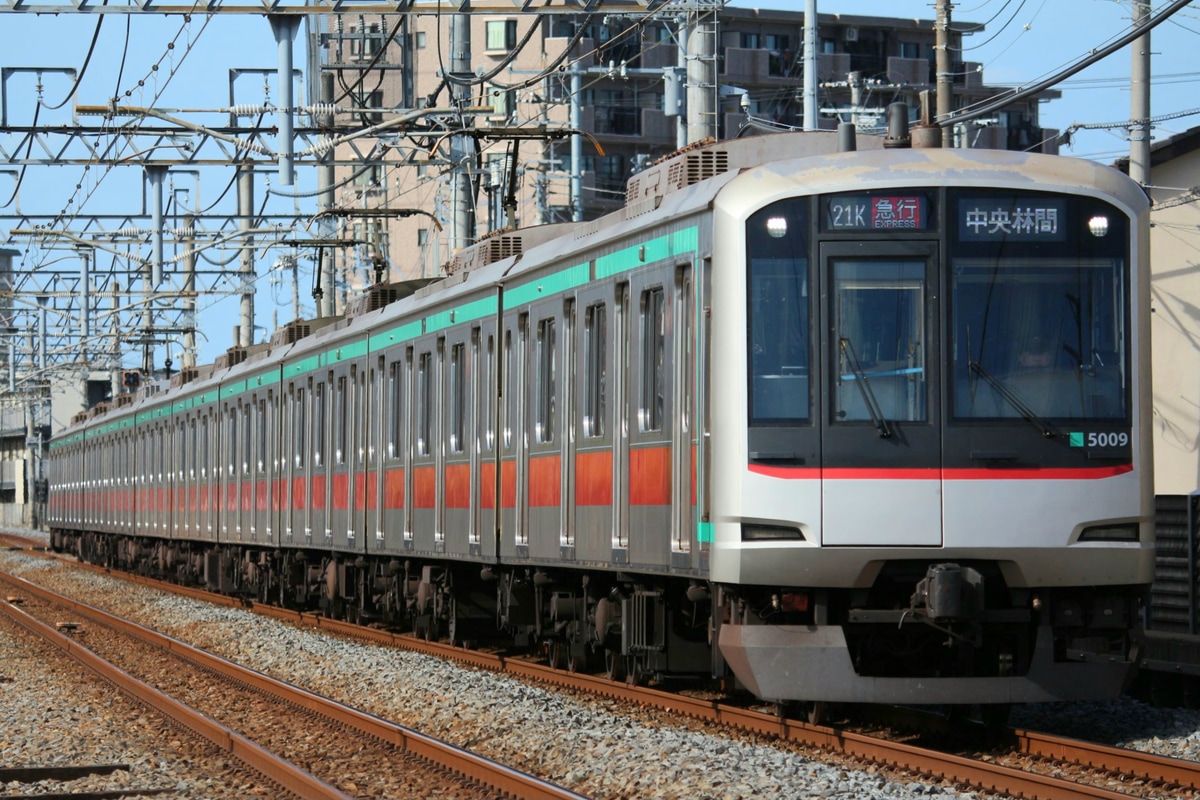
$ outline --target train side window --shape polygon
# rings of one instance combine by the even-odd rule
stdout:
[[[364,417],[365,385],[365,375],[358,373],[357,366],[351,365],[351,388],[354,394],[353,419],[351,425],[351,433],[352,459],[355,464],[362,465],[365,459],[364,446],[365,421]]]
[[[257,417],[256,462],[256,470],[260,475],[266,471],[267,451],[266,445],[268,437],[269,422],[268,411],[269,407],[267,399],[263,399],[258,402]]]
[[[305,441],[307,434],[307,416],[306,389],[302,387],[295,390],[294,400],[293,427],[293,455],[295,468],[302,471],[306,468]]]
[[[464,452],[465,401],[464,393],[465,385],[465,346],[462,342],[452,345],[451,350],[449,384],[449,447],[451,452],[458,453]]]
[[[512,329],[507,329],[504,334],[504,345],[503,360],[506,386],[504,388],[505,403],[504,408],[505,413],[503,423],[503,446],[506,450],[512,446],[512,425],[515,418],[516,409],[515,404],[515,365],[512,359]]]
[[[312,459],[314,467],[320,467],[324,465],[322,449],[325,443],[326,420],[325,385],[322,381],[312,386],[312,400],[313,404],[312,417],[313,430],[311,439]]]
[[[206,412],[201,418],[201,424],[199,432],[200,440],[203,444],[199,451],[201,456],[200,465],[200,475],[201,479],[207,479],[208,475],[208,466],[209,452],[208,443],[210,442],[209,433],[209,420]]]
[[[556,350],[556,321],[553,317],[539,320],[536,337],[537,390],[535,411],[536,415],[535,424],[536,440],[541,443],[553,442],[557,396],[556,398],[557,367]]]
[[[347,429],[347,419],[351,400],[346,378],[342,376],[337,378],[336,387],[336,395],[333,410],[335,416],[334,429],[333,458],[336,465],[346,464],[347,443],[346,439]]]
[[[584,436],[592,438],[604,436],[606,411],[607,314],[605,304],[595,304],[585,309],[584,356]]]
[[[482,451],[491,452],[495,444],[495,430],[493,393],[496,389],[495,382],[495,338],[493,334],[487,334],[485,351],[482,355],[482,363],[478,365],[476,372],[480,377],[477,390],[479,401],[479,409],[477,417],[482,438]],[[479,358],[478,348],[475,353]]]
[[[645,432],[662,430],[662,422],[664,398],[665,320],[664,290],[660,287],[643,291],[641,305],[642,329],[642,380],[639,415],[641,430]]]
[[[252,401],[242,406],[242,436],[241,459],[241,470],[243,475],[249,475],[251,471],[250,459],[251,459],[253,437],[252,420]],[[255,421],[255,428],[261,427],[261,417]]]
[[[387,454],[389,459],[398,459],[401,455],[403,424],[403,364],[400,360],[390,363],[389,369],[388,388],[388,433]]]
[[[418,455],[426,456],[430,455],[430,428],[432,399],[433,360],[431,351],[419,354],[417,369],[417,446]]]

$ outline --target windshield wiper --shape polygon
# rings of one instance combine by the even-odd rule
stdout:
[[[868,412],[880,438],[887,438],[891,436],[892,432],[884,416],[871,387],[869,379],[863,370],[849,338],[842,336],[839,340],[839,348],[845,356],[858,386]]]
[[[1059,434],[1057,429],[1031,409],[1017,393],[990,373],[979,362],[969,361],[968,366],[969,371],[984,379],[989,385],[1025,419],[1038,428],[1045,438],[1056,438]]]

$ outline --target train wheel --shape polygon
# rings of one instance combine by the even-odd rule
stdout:
[[[557,640],[548,642],[548,663],[551,668],[557,670],[562,668],[563,664],[563,644]]]
[[[435,642],[439,639],[438,622],[436,618],[431,615],[428,621],[424,626],[422,633],[426,642]]]
[[[628,656],[626,662],[626,682],[628,686],[635,687],[639,685],[642,676],[640,667],[636,656]]]
[[[608,679],[613,681],[617,680],[621,672],[621,657],[618,653],[611,649],[605,648],[605,665],[606,675]]]
[[[587,656],[586,651],[577,652],[573,646],[567,656],[566,663],[567,671],[573,673],[580,672],[586,669],[587,665]]]
[[[807,704],[806,713],[806,717],[809,724],[818,725],[822,724],[827,715],[827,704],[822,701],[816,701]]]

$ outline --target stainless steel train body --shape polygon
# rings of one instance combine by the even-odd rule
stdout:
[[[1147,202],[1138,187],[1113,170],[1076,160],[992,151],[886,150],[834,153],[825,134],[730,141],[685,153],[631,180],[627,208],[595,222],[503,233],[465,252],[453,277],[191,381],[82,418],[54,442],[49,515],[57,546],[99,559],[360,619],[410,622],[418,632],[463,640],[499,630],[521,644],[546,643],[574,667],[601,653],[612,674],[731,673],[766,700],[958,703],[1006,703],[1114,695],[1129,674],[1139,604],[1152,575],[1147,322]]]

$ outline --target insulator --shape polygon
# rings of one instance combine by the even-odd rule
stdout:
[[[241,104],[233,106],[229,109],[230,113],[236,116],[255,116],[261,113],[265,113],[273,110],[263,105]]]
[[[322,103],[303,107],[301,110],[311,116],[327,116],[339,113],[344,113],[348,110],[333,103]]]

